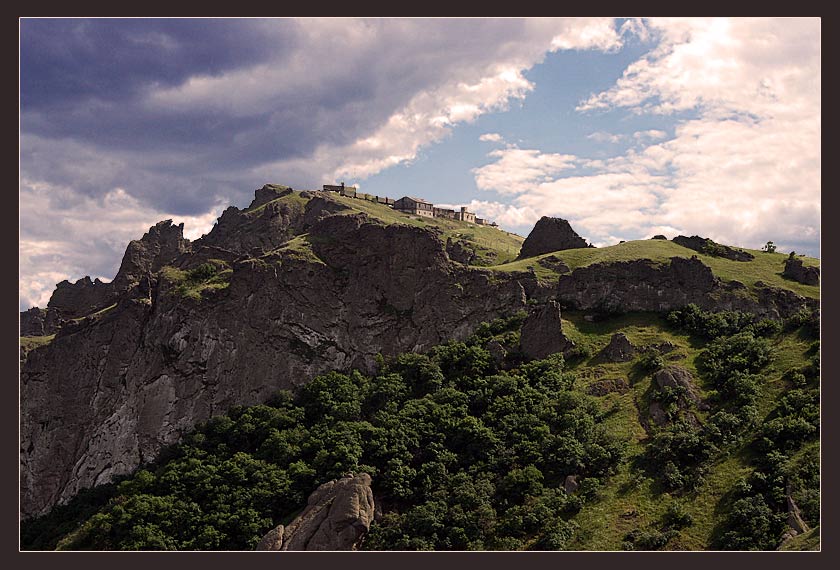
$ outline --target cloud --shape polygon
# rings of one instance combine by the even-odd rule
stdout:
[[[609,143],[616,144],[624,140],[625,136],[620,134],[613,134],[606,132],[602,131],[598,131],[587,135],[587,139],[593,140],[597,142],[604,142]]]
[[[32,182],[25,179],[21,182],[21,204],[26,203],[30,207],[21,209],[19,252],[20,276],[19,304],[22,311],[32,306],[45,306],[56,284],[64,279],[75,280],[87,274],[107,282],[115,275],[128,242],[141,237],[156,220],[173,219],[174,223],[185,223],[184,234],[189,239],[196,239],[211,229],[216,219],[226,205],[217,204],[208,213],[196,216],[179,216],[147,208],[120,187],[98,198],[80,197],[67,188]]]
[[[613,238],[634,239],[662,233],[700,234],[724,243],[758,248],[769,239],[787,248],[819,256],[821,167],[820,24],[817,19],[653,20],[643,22],[661,41],[651,52],[630,65],[615,85],[586,99],[578,107],[579,112],[627,111],[663,115],[679,112],[688,118],[675,119],[674,138],[659,130],[640,131],[633,135],[640,145],[613,159],[595,161],[578,158],[577,165],[590,170],[573,176],[568,171],[536,168],[531,174],[502,150],[488,155],[497,160],[474,171],[479,189],[504,189],[507,176],[516,183],[506,187],[515,194],[514,206],[529,207],[540,214],[567,217],[599,244]],[[529,161],[538,165],[554,155],[531,149],[528,153]],[[589,137],[612,142],[610,133],[594,133]]]
[[[493,151],[487,155],[498,159],[496,161],[473,170],[477,187],[482,190],[492,190],[502,194],[518,194],[524,192],[566,170],[575,168],[577,157],[572,155],[556,154],[551,153],[545,154],[537,150],[509,147]]]
[[[483,142],[503,142],[503,139],[501,135],[497,133],[486,133],[479,136],[479,140]]]
[[[111,277],[126,243],[162,218],[176,216],[205,219],[221,203],[246,205],[254,188],[271,181],[306,189],[339,178],[358,180],[395,165],[414,160],[420,149],[448,136],[453,127],[522,99],[535,87],[523,74],[552,51],[563,49],[615,50],[622,42],[612,19],[320,19],[219,20],[25,19],[21,22],[21,295],[29,301],[42,300],[58,274],[73,279],[89,274]],[[50,208],[48,224],[40,215],[42,207]],[[57,257],[49,258],[37,253],[54,249]],[[62,223],[58,211],[78,223]],[[38,189],[49,188],[48,196],[37,195]]]
[[[661,130],[652,129],[650,130],[640,131],[633,133],[633,138],[637,140],[660,140],[665,138],[668,136],[666,132]]]

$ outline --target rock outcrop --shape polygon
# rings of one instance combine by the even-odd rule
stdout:
[[[619,332],[614,334],[608,344],[595,358],[595,362],[626,362],[631,360],[635,357],[637,350],[624,333]]]
[[[539,220],[522,245],[518,259],[522,259],[561,250],[591,247],[574,231],[568,221],[564,219],[544,216]]]
[[[686,403],[690,402],[699,406],[703,405],[694,382],[693,377],[689,371],[681,367],[675,366],[669,366],[659,370],[654,374],[653,378],[659,389],[670,388],[680,391]]]
[[[461,240],[455,241],[454,242],[450,236],[446,242],[446,252],[452,260],[469,266],[476,257],[476,252]]]
[[[814,309],[820,305],[816,299],[803,297],[789,290],[773,287],[759,281],[755,284],[753,290],[758,299],[753,298],[745,286],[737,281],[725,282],[714,276],[710,268],[696,258],[672,257],[670,263],[664,264],[645,259],[621,262],[599,263],[577,268],[572,273],[559,276],[556,298],[564,308],[609,314],[636,311],[670,311],[693,303],[707,311],[739,310],[774,319],[788,318],[804,307]]]
[[[562,260],[555,256],[551,255],[540,259],[537,263],[541,266],[556,272],[560,274],[564,274],[571,271],[569,267]]]
[[[523,353],[530,359],[539,360],[555,353],[563,353],[574,347],[574,343],[565,336],[562,330],[561,314],[559,304],[553,300],[547,302],[544,306],[533,308],[523,324],[521,330],[520,344]]]
[[[55,334],[60,326],[60,316],[58,310],[51,308],[45,309],[34,307],[26,311],[20,313],[20,336],[43,336]]]
[[[161,247],[156,256],[132,255],[131,267],[149,266],[149,273],[116,300],[115,306],[96,316],[63,326],[51,344],[30,352],[21,370],[21,507],[24,518],[39,514],[75,495],[80,489],[108,481],[156,457],[159,450],[199,422],[226,412],[231,406],[261,403],[278,389],[294,389],[316,375],[331,370],[375,370],[376,355],[425,350],[448,339],[465,339],[479,323],[511,315],[527,306],[520,274],[497,275],[451,262],[438,235],[425,229],[406,225],[383,226],[361,215],[329,215],[336,207],[327,197],[295,195],[302,207],[284,223],[260,226],[266,233],[275,230],[285,237],[305,227],[309,237],[288,248],[278,235],[261,235],[262,243],[282,245],[256,257],[236,251],[249,246],[244,232],[228,224],[231,244],[215,236],[211,247],[204,238],[191,243],[172,263],[185,269],[198,263],[204,252],[232,252],[227,287],[205,290],[198,299],[184,296],[176,283],[153,271],[179,247]],[[263,204],[263,212],[287,199],[283,197]],[[239,218],[242,224],[261,224],[247,215]],[[161,233],[175,234],[167,224]]]
[[[58,283],[48,303],[47,309],[52,310],[59,319],[73,319],[82,317],[95,312],[116,302],[118,296],[112,283],[105,283],[98,279],[92,280],[87,276],[72,283],[66,280]]]
[[[371,477],[366,473],[348,474],[341,478],[323,484],[310,495],[306,508],[297,518],[284,528],[282,524],[265,535],[256,550],[315,551],[349,551],[358,549],[373,520],[375,509],[373,494],[371,488]]]
[[[174,225],[170,219],[155,224],[140,240],[132,240],[129,244],[123,257],[120,268],[112,283],[116,294],[127,291],[140,282],[144,278],[159,271],[163,266],[171,264],[177,257],[190,250],[190,241],[183,237],[184,224]]]
[[[819,267],[804,266],[802,259],[788,258],[785,262],[784,267],[783,276],[803,284],[810,285],[819,285],[820,279],[820,271]]]
[[[672,239],[672,241],[682,246],[707,255],[725,258],[731,260],[744,262],[753,260],[755,257],[748,252],[717,243],[710,239],[697,236],[688,237],[680,235]]]

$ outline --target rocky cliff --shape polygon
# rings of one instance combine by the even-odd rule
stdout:
[[[235,405],[260,403],[278,389],[292,389],[323,371],[356,367],[370,371],[378,354],[425,350],[447,339],[467,337],[477,324],[520,311],[526,304],[526,293],[517,275],[496,275],[451,261],[439,236],[423,227],[378,224],[363,215],[334,215],[346,209],[326,195],[263,188],[249,210],[228,209],[210,234],[190,244],[182,238],[182,228],[163,221],[130,245],[114,284],[59,285],[74,295],[61,294],[50,306],[79,319],[65,323],[50,344],[30,352],[21,370],[21,509],[24,517],[40,514],[86,487],[107,481],[153,458],[162,446],[176,441],[184,430]],[[212,288],[196,281],[196,269],[211,258],[229,268],[215,276]]]
[[[724,281],[714,275],[711,269],[695,257],[688,259],[673,256],[669,263],[660,263],[645,259],[607,263],[598,263],[578,268],[569,274],[559,276],[556,299],[566,308],[607,313],[619,313],[631,311],[670,311],[693,303],[703,309],[712,311],[739,310],[774,319],[788,318],[804,307],[813,309],[819,307],[819,301],[801,296],[789,290],[773,287],[760,281],[755,283],[752,291],[738,281]]]

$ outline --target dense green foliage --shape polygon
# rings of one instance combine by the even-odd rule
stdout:
[[[560,549],[599,546],[590,536],[614,532],[609,548],[649,550],[689,547],[725,549],[775,549],[787,527],[788,496],[796,502],[807,525],[819,525],[819,343],[807,340],[819,326],[819,312],[804,311],[782,327],[736,312],[710,314],[690,305],[662,320],[644,321],[624,330],[660,344],[663,334],[680,348],[665,354],[649,349],[632,362],[599,364],[608,375],[628,374],[631,394],[613,393],[599,399],[588,395],[586,355],[526,362],[517,345],[525,312],[481,325],[467,341],[437,346],[424,355],[406,354],[380,360],[377,375],[332,372],[313,379],[294,395],[282,391],[264,405],[237,408],[198,427],[154,462],[112,485],[87,492],[47,516],[23,523],[22,542],[24,549],[250,549],[267,530],[294,519],[316,486],[352,470],[371,473],[377,503],[384,514],[372,524],[362,548],[381,550]],[[699,404],[681,386],[651,389],[652,375],[686,351],[690,360],[680,363],[698,377]],[[640,427],[634,442],[632,430],[645,403],[656,401],[668,415],[666,425]],[[581,346],[592,351],[608,341],[616,325],[607,322],[590,328],[602,340]],[[571,495],[563,490],[567,475],[575,475],[579,486]],[[500,361],[487,348],[497,341],[507,354]],[[720,475],[722,462],[732,474]]]
[[[389,513],[372,527],[364,546],[373,549],[561,549],[576,531],[569,518],[614,469],[622,454],[623,443],[605,432],[599,424],[602,412],[595,399],[570,390],[575,378],[565,371],[563,358],[559,354],[506,371],[498,370],[489,353],[478,344],[483,338],[521,323],[521,315],[506,322],[491,323],[469,342],[436,346],[428,355],[404,354],[384,363],[378,375],[328,373],[301,387],[295,398],[285,392],[263,405],[234,408],[227,416],[214,418],[189,434],[179,445],[165,451],[154,465],[148,465],[119,484],[111,501],[59,546],[76,549],[250,549],[273,526],[291,518],[305,506],[306,498],[318,485],[352,470],[371,473],[377,498]],[[562,489],[567,475],[577,475],[580,490],[571,496]]]

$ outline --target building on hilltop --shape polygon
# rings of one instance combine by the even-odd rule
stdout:
[[[456,214],[455,210],[451,209],[434,207],[433,210],[434,217],[439,218],[452,219],[456,219]]]
[[[472,223],[476,223],[476,214],[474,213],[468,212],[465,206],[461,206],[459,211],[455,213],[455,219]]]
[[[394,209],[403,212],[428,217],[435,217],[433,204],[419,198],[407,196],[395,201],[394,205]]]
[[[357,189],[355,186],[351,186],[347,187],[343,182],[339,185],[323,185],[323,191],[328,192],[337,192],[343,196],[356,197]]]

